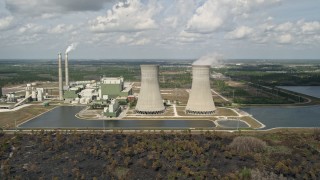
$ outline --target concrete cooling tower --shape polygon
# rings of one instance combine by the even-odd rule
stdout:
[[[159,70],[159,66],[157,65],[141,65],[141,86],[140,93],[138,97],[138,101],[135,109],[136,113],[143,114],[159,114],[164,112],[165,111],[165,107],[164,107],[162,98],[160,93],[158,76]]]
[[[212,114],[214,113],[216,109],[212,97],[209,78],[210,73],[209,72],[210,66],[204,65],[193,65],[192,68],[193,77],[191,90],[186,108],[186,113],[191,114],[203,115]]]

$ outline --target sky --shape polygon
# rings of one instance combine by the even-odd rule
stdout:
[[[80,59],[194,59],[211,54],[219,54],[228,59],[320,59],[320,0],[314,0],[180,0],[83,0],[0,0],[0,59],[54,59],[60,51],[64,53],[69,45],[73,44],[74,48],[69,54],[69,58]]]

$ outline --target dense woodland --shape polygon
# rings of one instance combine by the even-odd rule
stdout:
[[[320,129],[315,129],[304,133],[283,131],[275,133],[261,133],[246,135],[240,132],[235,134],[214,132],[203,132],[199,134],[193,134],[189,131],[165,133],[143,132],[138,132],[131,134],[123,134],[120,130],[113,133],[100,133],[96,132],[88,133],[71,131],[65,132],[33,132],[29,134],[22,134],[18,133],[14,135],[0,134],[0,145],[1,179],[121,179],[242,179],[258,179],[262,178],[271,179],[320,179]]]
[[[239,66],[233,65],[229,65],[225,68],[218,69],[218,71],[230,77],[235,80],[249,82],[256,84],[273,87],[276,86],[308,86],[306,85],[315,86],[320,86],[320,64],[302,65],[278,64],[259,64],[247,64]]]
[[[190,61],[154,60],[81,60],[69,60],[69,70],[71,81],[84,80],[99,80],[101,76],[116,77],[123,76],[126,81],[140,81],[140,64],[153,64],[155,63],[160,65],[160,73],[164,71],[180,71],[185,73],[171,75],[165,74],[161,75],[160,84],[161,87],[181,87],[191,82],[191,74],[187,72],[185,66],[190,65]],[[58,81],[58,69],[57,60],[0,60],[0,86],[11,85],[39,81]]]

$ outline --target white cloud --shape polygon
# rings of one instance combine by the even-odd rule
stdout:
[[[253,31],[253,29],[249,27],[245,26],[241,26],[239,27],[238,27],[234,30],[228,33],[227,32],[226,38],[231,39],[243,39],[248,37]]]
[[[197,9],[195,13],[188,22],[187,24],[187,28],[186,30],[190,32],[205,33],[211,33],[213,32],[222,26],[227,15],[226,13],[226,9],[224,6],[223,8],[224,4],[219,0],[218,1],[208,0],[201,6]]]
[[[132,45],[145,45],[150,43],[152,41],[150,39],[146,38],[141,38],[143,39],[139,39],[132,43]]]
[[[320,33],[320,23],[316,21],[312,21],[314,22],[307,22],[302,24],[301,28],[303,33],[310,34],[316,33]]]
[[[6,30],[10,28],[12,26],[14,18],[13,16],[6,16],[8,17],[1,18],[0,21],[0,30]]]
[[[116,41],[117,44],[126,44],[131,42],[134,40],[131,38],[129,38],[123,35],[121,35]]]
[[[45,32],[45,27],[41,25],[32,23],[29,23],[19,28],[18,32],[22,34],[25,33],[41,33]]]
[[[73,25],[59,24],[58,25],[48,30],[48,33],[55,34],[59,34],[63,33],[68,32],[74,29],[74,26]]]
[[[287,44],[292,43],[293,39],[292,35],[290,34],[283,34],[285,35],[280,35],[277,40],[278,40],[278,43],[283,44]]]
[[[287,22],[285,23],[284,23],[277,25],[278,26],[274,29],[277,31],[283,32],[287,32],[293,29],[294,25],[292,22]]]
[[[207,0],[203,5],[197,8],[195,13],[188,21],[186,30],[190,32],[201,33],[212,33],[226,26],[230,26],[235,22],[239,21],[239,19],[244,18],[245,19],[251,16],[252,11],[265,7],[276,4],[281,0],[237,0],[236,1],[232,0]]]
[[[89,21],[90,25],[90,29],[94,32],[120,32],[118,31],[128,32],[148,30],[157,28],[157,25],[153,17],[159,10],[157,4],[150,3],[147,5],[145,5],[138,0],[128,0],[126,3],[120,2],[113,6],[112,10],[108,10],[107,15],[105,16],[98,16],[96,19]]]

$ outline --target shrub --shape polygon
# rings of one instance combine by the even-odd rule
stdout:
[[[231,144],[228,145],[228,148],[232,150],[234,150],[241,153],[246,152],[259,152],[264,151],[266,147],[266,143],[263,141],[254,137],[239,136],[239,137],[234,138]]]
[[[251,179],[251,170],[245,167],[245,168],[242,169],[239,174],[240,179],[246,180]]]

